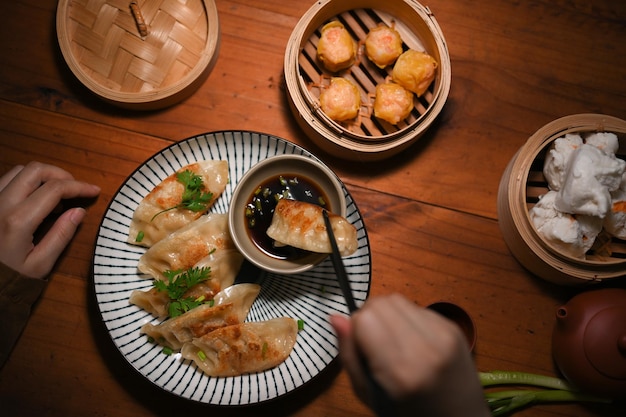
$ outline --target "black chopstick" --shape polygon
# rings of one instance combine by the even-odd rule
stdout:
[[[350,315],[358,309],[354,299],[347,274],[336,241],[327,210],[323,210],[323,216],[332,251],[330,256],[339,282],[340,287],[346,301]],[[370,391],[373,395],[373,408],[378,417],[390,417],[395,415],[394,407],[393,403],[388,395],[374,378],[365,359],[361,356],[361,364],[366,375],[367,381]]]
[[[354,312],[358,309],[353,296],[349,281],[335,238],[327,211],[323,209],[324,220],[332,250],[331,255],[331,259],[339,282],[340,288],[346,301],[350,313]]]

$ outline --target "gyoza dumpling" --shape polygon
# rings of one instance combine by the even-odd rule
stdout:
[[[321,35],[317,47],[317,56],[326,69],[332,72],[336,72],[349,67],[355,62],[356,56],[356,43],[351,36],[342,23],[337,21],[333,21],[326,24],[321,30]]]
[[[276,206],[270,226],[267,231],[267,235],[278,243],[313,252],[324,253],[332,253],[332,248],[326,230],[323,214],[323,208],[314,204],[288,199],[280,199]],[[358,249],[357,233],[356,228],[341,216],[329,212],[329,217],[339,251],[344,257],[353,253]]]
[[[153,287],[147,290],[134,290],[131,294],[129,300],[130,303],[139,307],[145,310],[156,317],[165,318],[168,314],[168,307],[170,299],[166,291],[160,291]]]
[[[403,52],[401,35],[395,29],[384,25],[379,25],[368,32],[365,41],[365,50],[368,57],[374,64],[380,68],[384,68],[389,65],[393,64],[396,60]]]
[[[211,279],[200,283],[192,287],[185,295],[191,297],[197,298],[203,296],[207,299],[215,298],[219,292],[223,294],[225,290],[232,286],[237,274],[241,268],[244,258],[242,254],[235,249],[227,249],[223,250],[217,250],[213,252],[193,266],[197,268],[202,268],[211,267]]]
[[[133,215],[129,230],[128,243],[149,247],[176,230],[191,222],[207,212],[213,203],[223,192],[228,181],[228,161],[216,160],[218,161],[208,160],[190,164],[181,168],[175,173],[169,176],[158,185],[140,202]],[[163,211],[179,205],[182,201],[185,186],[179,180],[177,175],[188,171],[202,178],[203,192],[209,192],[213,195],[206,205],[206,209],[197,211],[181,208]]]
[[[235,249],[228,228],[228,214],[216,213],[209,213],[169,235],[148,249],[139,259],[138,268],[142,273],[149,274],[152,278],[164,280],[163,271],[186,270],[193,266],[212,252],[218,250]]]
[[[207,300],[213,299],[218,292],[232,285],[237,273],[241,267],[243,260],[243,256],[237,250],[231,249],[217,250],[213,252],[193,266],[197,268],[210,268],[210,278],[190,288],[183,296],[196,299],[202,297]],[[158,317],[166,317],[168,313],[169,298],[166,291],[160,291],[153,287],[147,291],[136,290],[131,293],[130,299],[130,303],[138,306]]]
[[[375,117],[386,121],[394,125],[407,118],[410,114],[414,107],[413,98],[413,94],[400,85],[392,83],[377,84],[374,106],[374,113]]]
[[[406,50],[397,60],[393,68],[392,75],[392,79],[406,89],[413,92],[419,97],[425,92],[433,81],[435,77],[438,64],[434,58],[426,53],[413,50]]]
[[[217,294],[213,305],[205,304],[192,309],[181,315],[167,320],[157,325],[147,323],[141,327],[141,332],[154,339],[156,343],[178,351],[184,343],[222,327],[241,323],[245,321],[251,306],[261,290],[259,285],[246,283],[232,286]]]
[[[344,121],[354,119],[358,114],[361,104],[360,93],[357,86],[353,82],[341,77],[332,77],[330,83],[330,85],[322,91],[319,98],[322,111],[331,119],[337,121]]]
[[[201,337],[184,344],[181,350],[182,358],[193,360],[202,371],[209,376],[220,377],[236,376],[248,373],[259,372],[275,367],[287,359],[295,345],[298,329],[296,320],[286,317],[282,317],[260,322],[251,322],[220,328]]]

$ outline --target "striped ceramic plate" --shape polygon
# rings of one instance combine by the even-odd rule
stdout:
[[[119,189],[109,206],[100,225],[93,260],[94,289],[100,313],[114,343],[124,357],[137,371],[159,387],[178,396],[202,403],[218,405],[239,405],[259,403],[279,397],[307,383],[323,371],[337,355],[337,341],[328,320],[328,314],[349,312],[337,282],[331,261],[327,259],[312,270],[292,276],[267,275],[261,280],[262,289],[250,311],[247,321],[259,321],[281,316],[287,316],[305,321],[304,330],[299,332],[296,345],[289,358],[282,364],[265,372],[225,378],[208,377],[191,362],[181,358],[180,354],[166,355],[139,332],[143,323],[159,321],[143,310],[129,303],[129,296],[133,290],[151,288],[152,282],[138,275],[137,262],[146,249],[126,244],[129,225],[134,211],[144,196],[166,177],[184,165],[200,160],[213,159],[229,160],[230,182],[212,210],[221,213],[227,212],[232,193],[239,180],[252,165],[268,157],[280,154],[298,154],[316,158],[303,148],[274,136],[244,131],[224,131],[196,136],[172,145],[152,157],[139,167]],[[347,205],[347,218],[358,230],[359,247],[356,253],[343,259],[358,305],[368,297],[371,277],[371,260],[368,237],[359,210],[344,186]]]

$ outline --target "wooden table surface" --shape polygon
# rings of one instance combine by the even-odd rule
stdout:
[[[60,54],[55,29],[56,0],[15,0],[0,2],[0,58],[0,173],[33,160],[59,165],[78,177],[102,186],[102,194],[89,209],[87,219],[53,271],[51,281],[6,366],[0,372],[0,408],[6,416],[168,416],[200,412],[231,416],[369,416],[373,414],[355,398],[346,374],[336,362],[301,390],[259,406],[232,408],[204,406],[174,398],[139,377],[119,354],[103,327],[90,288],[90,264],[99,223],[116,190],[136,167],[162,148],[193,135],[219,130],[254,130],[282,137],[311,150],[339,174],[360,208],[368,231],[373,259],[372,296],[399,291],[421,305],[441,300],[457,302],[473,315],[478,331],[475,359],[478,370],[506,369],[556,375],[550,342],[556,308],[580,290],[552,285],[528,273],[510,253],[499,230],[496,207],[498,185],[505,166],[530,135],[548,122],[573,113],[602,113],[626,119],[626,2],[610,0],[431,0],[426,2],[443,30],[451,54],[452,80],[450,96],[438,121],[417,144],[402,154],[382,162],[358,163],[337,159],[320,151],[298,128],[288,108],[283,80],[283,59],[288,37],[313,0],[216,0],[221,26],[221,46],[217,63],[207,80],[191,98],[163,111],[141,112],[117,109],[94,97],[71,73]],[[538,406],[519,412],[519,416],[624,416],[624,409],[567,404]]]

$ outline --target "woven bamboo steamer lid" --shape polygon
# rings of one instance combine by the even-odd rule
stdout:
[[[106,101],[125,108],[148,110],[163,108],[174,104],[190,96],[205,80],[216,62],[220,38],[217,8],[213,0],[189,0],[185,2],[177,0],[59,0],[56,18],[57,34],[61,52],[71,71],[87,88]]]
[[[356,0],[352,1],[322,0],[315,3],[302,17],[292,32],[286,49],[284,66],[285,78],[290,107],[300,127],[319,147],[331,154],[347,159],[366,161],[380,160],[398,153],[410,146],[429,128],[441,111],[449,94],[451,79],[451,68],[448,48],[440,27],[430,10],[414,0],[390,0],[383,2],[376,0]],[[355,41],[363,41],[368,30],[380,24],[391,26],[398,30],[404,43],[404,49],[413,49],[428,52],[438,63],[436,77],[429,89],[421,98],[415,100],[416,108],[408,119],[397,126],[378,121],[363,112],[363,107],[357,122],[350,125],[340,124],[328,118],[320,108],[317,94],[311,88],[318,78],[329,74],[321,66],[314,62],[319,31],[324,24],[332,20],[340,20],[351,32]],[[339,74],[357,82],[362,99],[373,96],[377,84],[384,81],[385,75],[390,73],[392,66],[381,72],[363,55],[359,62],[350,69]]]
[[[626,159],[626,121],[611,116],[599,114],[578,114],[564,117],[551,122],[534,133],[513,157],[504,171],[499,187],[497,204],[499,224],[505,241],[512,253],[520,263],[530,271],[541,278],[560,285],[579,286],[598,283],[626,276],[626,242],[615,238],[604,242],[610,251],[589,252],[585,259],[575,258],[560,251],[544,239],[535,229],[530,219],[529,211],[539,197],[549,190],[542,172],[545,155],[553,141],[569,133],[584,136],[589,133],[598,132],[612,132],[618,136],[619,144],[618,157]]]

